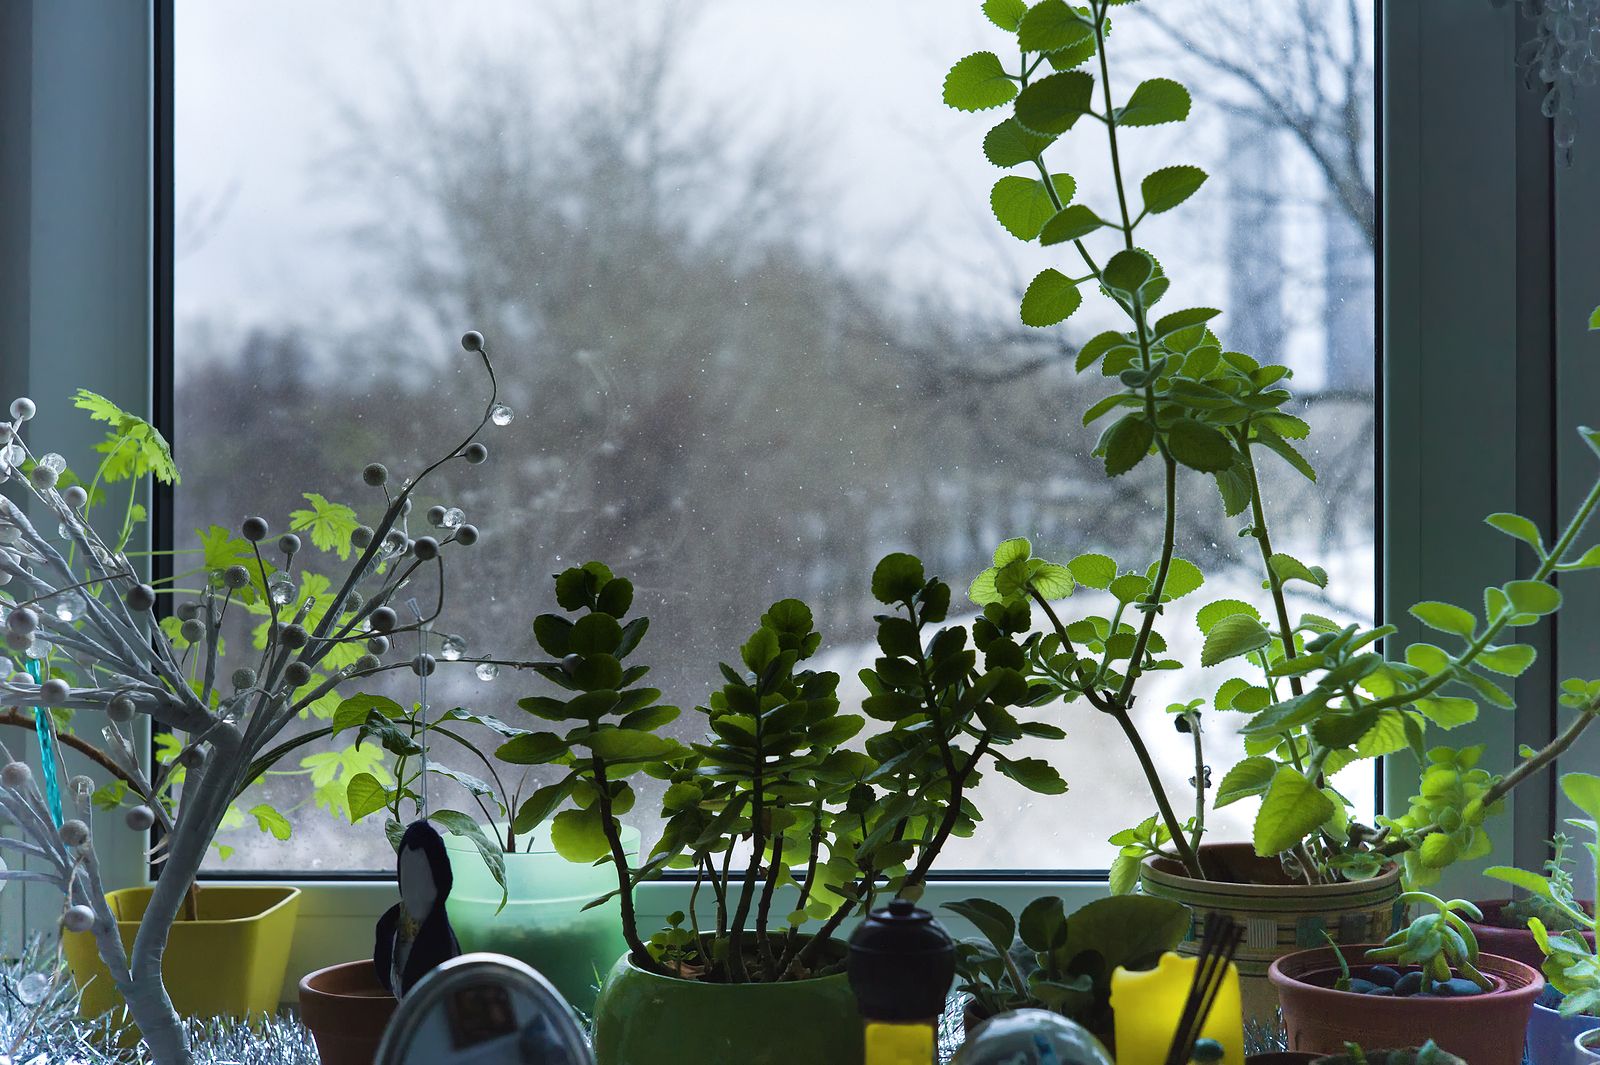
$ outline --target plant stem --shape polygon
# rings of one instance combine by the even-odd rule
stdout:
[[[773,950],[768,932],[768,922],[782,860],[785,837],[781,832],[772,837],[772,856],[757,913],[756,935],[758,948],[767,971],[772,972],[777,969],[777,959]]]
[[[1273,550],[1258,478],[1247,430],[1240,429],[1236,438],[1250,478],[1250,499],[1252,510],[1253,537],[1257,542],[1265,570],[1279,625],[1285,659],[1290,660],[1296,657],[1294,641],[1281,579],[1270,563]],[[1291,675],[1289,679],[1291,691],[1296,698],[1304,693],[1301,677]]]
[[[1191,713],[1189,718],[1194,750],[1196,803],[1195,826],[1190,838],[1191,849],[1198,850],[1203,833],[1206,810],[1206,774],[1200,713]]]
[[[595,801],[600,807],[602,828],[608,843],[612,862],[618,875],[622,930],[634,964],[644,970],[659,975],[666,975],[666,970],[654,960],[640,939],[636,924],[630,865],[613,815],[604,759],[597,755],[592,755],[591,761],[596,793]]]

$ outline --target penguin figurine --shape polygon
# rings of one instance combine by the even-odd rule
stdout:
[[[449,924],[445,905],[454,880],[441,835],[427,820],[417,820],[407,827],[400,842],[397,861],[400,901],[381,916],[376,926],[374,964],[378,981],[398,999],[403,997],[420,979],[439,964],[461,954],[460,946]]]

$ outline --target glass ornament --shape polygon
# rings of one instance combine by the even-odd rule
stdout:
[[[497,426],[506,426],[514,419],[515,413],[512,408],[504,404],[495,404],[490,413],[491,421]]]
[[[493,681],[498,677],[500,670],[499,666],[490,662],[482,662],[477,665],[475,669],[475,673],[480,680],[487,682]]]

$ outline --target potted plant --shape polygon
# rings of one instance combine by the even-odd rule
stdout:
[[[806,604],[788,598],[772,605],[697,714],[704,735],[687,745],[660,733],[679,711],[658,705],[659,691],[638,686],[648,669],[626,662],[645,633],[643,618],[624,623],[632,587],[598,562],[567,570],[556,578],[557,601],[566,613],[539,616],[534,634],[552,661],[535,667],[559,692],[526,698],[518,705],[564,729],[508,741],[497,753],[505,761],[555,765],[564,775],[525,801],[516,822],[525,829],[548,815],[553,845],[571,861],[606,864],[612,871],[628,950],[607,976],[595,1009],[595,1050],[602,1065],[639,1061],[860,1062],[860,1027],[836,931],[880,897],[915,896],[948,838],[972,831],[979,816],[969,794],[990,766],[1040,792],[1060,792],[1066,783],[1042,760],[1008,758],[1002,749],[1024,735],[1059,736],[1058,728],[1019,721],[1013,712],[1036,694],[1021,676],[1020,613],[996,607],[969,626],[945,626],[951,591],[909,555],[892,554],[876,565],[872,594],[894,612],[878,617],[879,659],[861,675],[869,693],[862,709],[880,725],[858,751],[845,747],[867,724],[862,715],[840,713],[836,674],[808,667],[821,642]],[[688,909],[647,937],[636,927],[633,888],[670,867],[694,872]],[[635,780],[662,781],[662,835],[638,866],[628,858],[618,817],[636,801]]]
[[[1441,1050],[1431,1039],[1419,1048],[1396,1050],[1363,1051],[1359,1045],[1349,1043],[1344,1053],[1315,1059],[1314,1065],[1469,1065],[1465,1060]],[[1255,1065],[1255,1061],[1251,1058],[1251,1065]]]
[[[946,908],[972,922],[982,935],[957,943],[957,988],[972,997],[966,1010],[967,1029],[1000,1013],[1025,1008],[1048,1009],[1076,1021],[1110,1047],[1114,1033],[1110,1007],[1111,975],[1116,968],[1151,968],[1163,953],[1174,950],[1189,932],[1190,918],[1186,907],[1154,897],[1125,895],[1098,899],[1067,915],[1060,897],[1046,896],[1032,901],[1016,919],[1003,907],[982,897],[946,904]]]
[[[1544,1000],[1535,1004],[1528,1032],[1529,1056],[1533,1065],[1559,1065],[1569,1059],[1568,1051],[1577,1037],[1600,1027],[1600,952],[1596,946],[1597,922],[1592,905],[1584,905],[1573,897],[1573,877],[1564,860],[1567,838],[1558,834],[1544,876],[1504,865],[1487,869],[1486,875],[1526,890],[1528,903],[1520,908],[1539,955],[1537,960],[1550,986]],[[1587,845],[1594,860],[1594,868],[1600,872],[1600,777],[1585,773],[1568,773],[1559,778],[1562,791],[1587,817],[1569,820],[1569,824],[1589,833],[1596,841]]]
[[[426,630],[435,618],[406,622],[389,603],[404,583],[442,573],[445,555],[476,542],[477,528],[464,524],[440,534],[409,535],[408,517],[416,488],[445,462],[481,463],[489,450],[478,438],[496,407],[492,368],[479,333],[465,335],[462,347],[482,361],[492,387],[481,421],[435,461],[395,488],[378,462],[364,468],[364,481],[385,496],[376,525],[361,526],[355,510],[318,497],[292,518],[320,549],[334,549],[348,569],[333,579],[305,568],[300,537],[291,532],[276,539],[278,564],[267,561],[268,522],[250,516],[235,534],[216,526],[203,535],[202,589],[169,620],[156,617],[158,597],[175,589],[145,581],[129,559],[126,532],[140,514],[132,495],[114,534],[102,537],[85,515],[99,485],[63,484],[64,463],[57,454],[34,456],[22,439],[35,405],[21,398],[10,407],[4,474],[16,471],[58,528],[48,536],[11,500],[0,496],[0,595],[7,648],[50,666],[48,674],[15,673],[0,681],[0,705],[50,710],[37,725],[40,735],[85,754],[115,780],[98,798],[105,807],[130,806],[118,822],[134,832],[160,827],[159,880],[128,903],[103,891],[92,829],[95,784],[85,776],[61,784],[59,761],[47,750],[42,777],[1,750],[0,803],[21,837],[0,843],[30,856],[30,868],[0,875],[55,882],[66,896],[61,926],[69,933],[87,935],[158,1065],[187,1065],[193,1057],[163,969],[169,944],[182,943],[184,923],[200,928],[211,967],[233,954],[253,968],[288,948],[288,928],[262,938],[257,950],[205,938],[250,924],[234,908],[207,923],[206,896],[224,900],[230,893],[210,888],[195,902],[194,879],[237,797],[300,741],[276,742],[287,723],[325,703],[342,685],[395,668],[430,674],[439,661],[427,650],[408,660],[383,662],[392,633]],[[117,433],[106,445],[109,477],[143,470],[175,480],[167,445],[150,425],[84,392],[78,402]],[[219,629],[233,606],[261,616],[253,665],[230,668]],[[61,711],[102,710],[109,720],[104,747],[60,730],[56,718]],[[147,766],[131,739],[139,714],[170,735],[170,756]],[[245,811],[273,834],[286,835],[289,822],[269,806]],[[257,907],[281,918],[288,908],[279,901]],[[265,989],[276,982],[252,977],[237,985]]]
[[[1287,955],[1274,962],[1268,974],[1279,994],[1289,1049],[1335,1054],[1348,1043],[1371,1042],[1392,1046],[1415,1046],[1434,1039],[1443,1050],[1470,1055],[1474,1065],[1517,1065],[1522,1061],[1525,1032],[1533,1003],[1544,986],[1539,972],[1517,961],[1480,952],[1468,920],[1482,917],[1474,905],[1463,900],[1444,901],[1422,891],[1403,894],[1402,902],[1419,904],[1424,911],[1380,946],[1365,949],[1366,964],[1351,968],[1337,944]]]
[[[1011,110],[983,139],[985,158],[1008,173],[995,184],[990,203],[1001,226],[1023,241],[1063,250],[1073,265],[1036,274],[1020,301],[1022,323],[1042,329],[1066,321],[1084,301],[1084,289],[1104,296],[1124,321],[1081,345],[1075,369],[1107,377],[1112,389],[1084,413],[1084,423],[1108,422],[1095,448],[1110,478],[1152,461],[1159,467],[1164,498],[1161,548],[1153,561],[1132,568],[1098,552],[1057,562],[1037,557],[1026,539],[1006,540],[968,591],[974,603],[1040,611],[1047,631],[1025,641],[1029,682],[1046,688],[1045,700],[1085,706],[1116,721],[1150,784],[1156,812],[1113,838],[1112,888],[1144,891],[1240,920],[1249,930],[1238,959],[1247,1014],[1265,1018],[1276,1008],[1264,978],[1272,958],[1330,935],[1343,944],[1387,936],[1398,920],[1402,873],[1422,885],[1453,860],[1488,853],[1485,821],[1512,787],[1547,766],[1594,718],[1600,699],[1586,698],[1564,734],[1501,778],[1476,766],[1482,750],[1429,747],[1427,730],[1455,728],[1476,718],[1479,701],[1510,708],[1512,700],[1498,679],[1519,675],[1533,661],[1533,648],[1506,638],[1559,608],[1556,574],[1600,566],[1600,549],[1583,550],[1577,540],[1600,499],[1598,483],[1548,546],[1534,522],[1514,514],[1492,514],[1488,524],[1532,547],[1539,562],[1528,578],[1488,588],[1481,614],[1447,603],[1419,602],[1410,612],[1452,646],[1418,643],[1393,654],[1394,626],[1366,628],[1290,611],[1286,585],[1327,586],[1327,572],[1275,548],[1258,472],[1261,460],[1280,461],[1315,479],[1299,447],[1310,426],[1288,411],[1290,370],[1228,349],[1212,327],[1220,311],[1201,307],[1156,311],[1171,282],[1164,266],[1139,243],[1143,222],[1179,206],[1206,182],[1204,170],[1183,163],[1157,168],[1133,185],[1123,165],[1119,139],[1144,127],[1185,121],[1191,108],[1189,92],[1170,78],[1147,78],[1119,101],[1110,87],[1108,0],[1076,8],[1061,0],[1032,5],[986,4],[985,13],[1010,38],[1002,48],[963,57],[943,84],[945,102],[963,111]],[[1180,554],[1177,532],[1180,480],[1207,475],[1259,554],[1266,599],[1261,606],[1228,597],[1198,611],[1203,669],[1243,660],[1256,679],[1230,678],[1169,711],[1195,745],[1194,796],[1170,797],[1131,714],[1144,676],[1183,665],[1166,656],[1161,624],[1174,602],[1203,588],[1203,572]],[[1422,766],[1422,783],[1406,815],[1363,826],[1331,779],[1352,762],[1410,750]],[[1104,140],[1114,192],[1103,205],[1074,202],[1076,181],[1046,161],[1056,144],[1081,123]],[[1249,843],[1206,842],[1206,812],[1248,798],[1262,800]],[[1245,756],[1211,787],[1203,732],[1214,718],[1243,734]],[[1108,613],[1074,617],[1058,604],[1080,586],[1108,592],[1115,605]],[[1586,443],[1600,452],[1600,432],[1582,430]],[[1373,650],[1386,637],[1392,657]]]

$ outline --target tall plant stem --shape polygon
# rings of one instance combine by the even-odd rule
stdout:
[[[742,941],[754,894],[762,857],[765,852],[765,840],[761,828],[764,781],[762,771],[764,756],[760,733],[760,716],[756,720],[756,760],[752,783],[751,819],[752,853],[742,883],[729,935],[728,960],[729,973],[733,983],[747,982],[747,974],[742,951]]]
[[[1250,481],[1250,499],[1252,510],[1252,534],[1258,545],[1279,625],[1286,660],[1296,658],[1294,643],[1282,581],[1271,565],[1271,559],[1274,553],[1255,464],[1247,430],[1240,429],[1236,438],[1241,452],[1245,459]],[[1291,691],[1297,697],[1303,694],[1303,685],[1300,676],[1292,675],[1289,679]]]
[[[634,964],[645,971],[666,976],[666,970],[655,961],[639,938],[636,922],[630,866],[612,811],[604,759],[597,755],[592,757],[592,770],[596,792],[596,802],[600,808],[602,826],[619,883],[618,894],[623,935]]]

